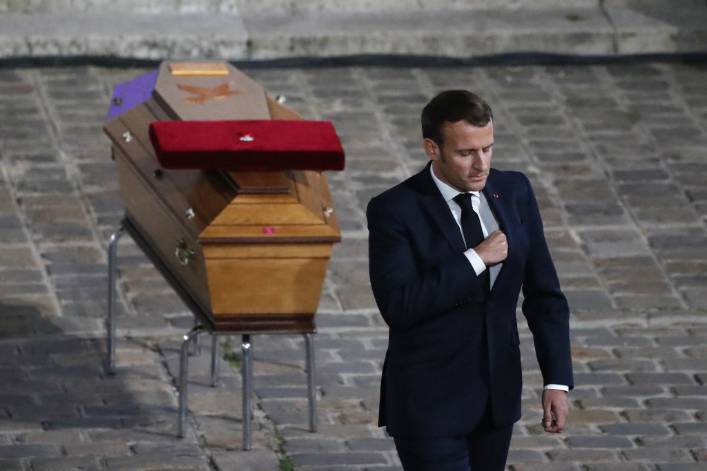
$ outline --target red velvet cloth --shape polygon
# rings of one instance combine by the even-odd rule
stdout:
[[[239,170],[248,171],[310,170],[343,170],[345,161],[343,148],[332,123],[327,121],[283,120],[235,120],[231,121],[155,121],[150,124],[149,135],[160,163],[167,169]]]

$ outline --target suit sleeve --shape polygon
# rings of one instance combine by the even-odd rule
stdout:
[[[523,176],[527,189],[527,201],[526,224],[530,243],[530,247],[524,276],[523,287],[524,299],[522,309],[533,336],[538,361],[545,384],[562,384],[573,388],[573,379],[569,332],[569,307],[566,299],[560,288],[558,277],[545,239],[541,217],[533,191],[527,177]]]
[[[367,213],[369,236],[369,274],[374,296],[383,318],[392,330],[404,331],[430,318],[438,316],[465,303],[473,301],[479,294],[479,283],[473,268],[463,253],[441,260],[439,264],[425,271],[418,270],[410,227],[401,220],[400,215],[391,208],[385,207],[380,200],[374,199],[368,204]]]

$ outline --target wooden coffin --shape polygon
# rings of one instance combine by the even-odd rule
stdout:
[[[147,133],[151,122],[167,120],[228,120],[301,119],[295,112],[270,98],[262,87],[229,64],[219,62],[198,63],[161,63],[157,76],[147,75],[116,87],[105,131],[110,138],[128,223],[140,244],[171,283],[211,328],[255,332],[262,330],[311,330],[333,244],[341,238],[326,177],[318,171],[297,171],[255,172],[187,169],[169,170],[160,165]]]

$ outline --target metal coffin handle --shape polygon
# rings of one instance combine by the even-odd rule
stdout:
[[[175,251],[175,256],[179,262],[183,266],[187,266],[190,262],[195,257],[196,253],[191,247],[189,247],[184,239],[179,239],[176,246]]]

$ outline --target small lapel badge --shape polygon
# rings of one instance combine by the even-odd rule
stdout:
[[[493,197],[496,199],[499,199],[500,198],[500,194],[498,193],[493,193]]]

